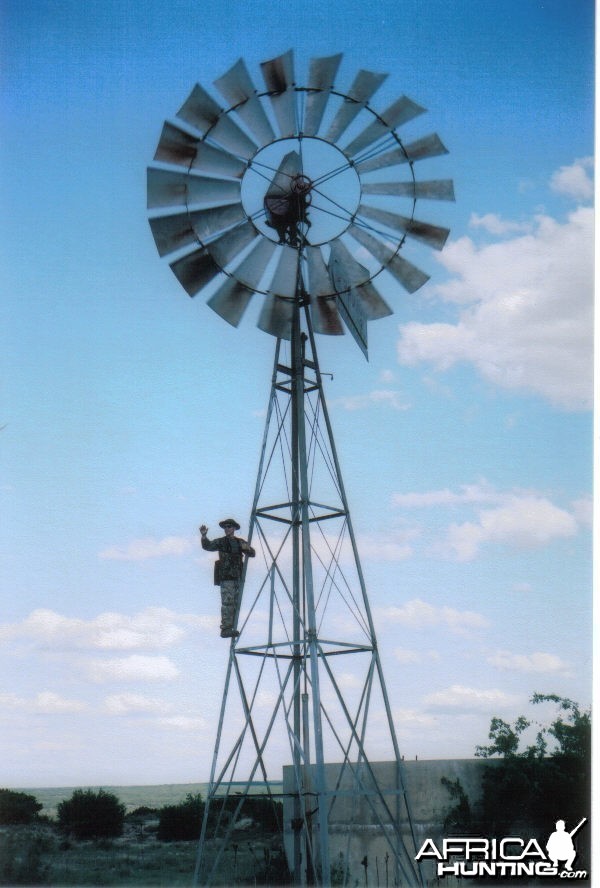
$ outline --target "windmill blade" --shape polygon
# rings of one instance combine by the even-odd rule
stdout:
[[[368,194],[398,196],[405,196],[410,198],[455,201],[453,180],[448,179],[442,180],[429,180],[400,182],[362,183],[362,194]]]
[[[311,303],[311,316],[313,324],[313,328],[316,333],[327,335],[344,335],[345,331],[342,323],[338,306],[338,297],[332,296],[318,296]]]
[[[150,219],[149,222],[159,255],[164,256],[180,248],[197,242],[197,238],[193,229],[189,213],[185,212],[177,215],[165,216]]]
[[[304,136],[313,136],[317,134],[321,124],[322,118],[334,84],[334,80],[342,58],[342,53],[328,57],[311,59],[309,68],[308,89],[306,100],[303,129]]]
[[[297,132],[294,81],[293,49],[284,54],[271,60],[261,63],[261,67],[266,88],[269,93],[269,97],[278,125],[281,137],[285,138],[293,136]]]
[[[257,324],[260,329],[278,338],[290,339],[297,280],[299,257],[298,251],[285,245],[281,250],[279,260],[269,289],[269,293],[265,298]]]
[[[420,160],[449,153],[436,133],[424,137],[402,147],[363,161],[357,161],[355,165],[359,172],[363,173],[391,166]]]
[[[311,298],[335,295],[336,291],[332,288],[327,268],[320,246],[307,246],[305,251],[308,273],[308,291]]]
[[[227,277],[225,281],[214,295],[207,301],[207,305],[228,323],[237,328],[254,292],[245,286],[234,277]]]
[[[240,201],[240,183],[236,181],[196,176],[185,173],[166,171],[161,169],[149,168],[147,172],[147,205],[149,209],[174,206],[183,206],[200,203],[217,203],[225,201]]]
[[[261,147],[274,140],[275,135],[258,96],[250,75],[243,59],[239,59],[237,63],[219,79],[215,80],[214,84],[246,126]]]
[[[343,335],[344,331],[338,310],[337,303],[324,259],[320,247],[307,247],[306,252],[309,286],[311,315],[315,332],[328,335]]]
[[[284,299],[278,296],[269,295],[266,296],[256,325],[265,332],[278,338],[287,340],[291,339],[291,333],[294,307],[291,299]]]
[[[225,234],[211,242],[210,246],[200,248],[172,263],[170,267],[188,294],[192,297],[214,278],[256,235],[254,228],[249,222],[232,231]]]
[[[159,254],[163,256],[177,249],[202,240],[245,219],[245,214],[241,203],[221,206],[208,209],[159,217],[149,220],[151,228]]]
[[[269,289],[269,293],[291,299],[295,297],[297,284],[299,257],[298,250],[288,246],[282,246],[279,260]]]
[[[389,134],[390,130],[395,128],[425,112],[425,109],[414,102],[406,96],[402,96],[380,115],[381,119],[376,119],[369,125],[354,139],[347,145],[344,151],[348,156],[352,157],[371,145],[383,136]]]
[[[221,271],[220,267],[215,261],[206,248],[202,248],[170,264],[171,269],[187,293],[193,297]]]
[[[276,244],[268,239],[260,238],[258,243],[239,265],[233,273],[240,282],[253,289],[257,289],[269,262],[276,248]]]
[[[214,259],[219,264],[221,268],[225,268],[245,247],[258,237],[256,230],[248,220],[244,224],[237,226],[209,243],[207,247]]]
[[[155,155],[154,160],[185,167],[187,169],[193,168],[199,172],[241,178],[246,168],[244,162],[223,150],[201,141],[195,137],[169,123],[165,123]]]
[[[365,315],[368,320],[376,320],[391,315],[392,310],[378,292],[370,280],[370,272],[354,258],[341,240],[337,238],[331,245],[329,264],[329,271],[331,279],[337,292],[350,287],[354,289],[356,296],[360,301]],[[338,286],[344,282],[344,287]]]
[[[275,246],[272,242],[260,239],[257,244],[236,269],[223,283],[207,303],[207,305],[234,327],[238,325],[262,277]]]
[[[164,123],[157,148],[153,160],[183,166],[188,168],[196,155],[199,139],[176,127],[169,123]]]
[[[202,135],[208,137],[233,153],[247,160],[256,152],[257,146],[234,122],[219,106],[215,100],[197,83],[187,100],[177,113],[177,116],[196,128]]]
[[[429,280],[429,276],[412,264],[398,255],[389,247],[358,226],[353,224],[348,230],[352,237],[368,250],[381,265],[392,274],[408,293],[413,293]]]
[[[365,217],[383,225],[395,231],[405,232],[408,236],[420,241],[437,250],[442,250],[449,235],[449,229],[390,212],[367,206],[361,203],[358,209],[357,215]]]
[[[379,74],[364,70],[360,70],[348,92],[348,97],[338,110],[325,137],[327,141],[335,143],[366,104],[386,78],[388,74]]]
[[[198,150],[196,155],[192,162],[192,169],[205,173],[220,175],[225,175],[241,179],[247,167],[243,161],[223,150],[215,147],[205,142],[200,142],[198,146]]]

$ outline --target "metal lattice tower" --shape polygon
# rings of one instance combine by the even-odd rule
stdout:
[[[367,322],[392,313],[373,283],[388,278],[412,294],[428,277],[399,253],[407,237],[441,250],[449,231],[414,218],[418,199],[454,200],[451,180],[416,181],[413,163],[448,153],[436,133],[405,143],[395,130],[424,111],[404,95],[379,116],[368,101],[385,77],[361,70],[346,94],[332,86],[342,56],[311,60],[307,87],[295,85],[291,52],[261,65],[267,91],[258,93],[242,60],[215,83],[231,106],[224,111],[201,86],[196,86],[172,123],[166,122],[148,178],[150,223],[160,254],[175,254],[170,266],[190,296],[206,291],[209,306],[236,327],[255,293],[262,297],[258,326],[276,338],[275,358],[249,535],[259,557],[245,576],[238,621],[239,637],[231,642],[195,875],[196,884],[229,884],[236,826],[247,814],[260,782],[284,839],[293,885],[328,884],[341,853],[342,882],[348,877],[346,862],[362,854],[361,831],[378,832],[390,867],[389,884],[422,885],[399,750],[363,574],[326,403],[314,333],[336,334],[349,330],[363,352],[367,354]],[[386,169],[402,165],[409,171],[407,181],[385,181]],[[286,762],[282,793],[270,787],[281,779],[281,764]],[[392,763],[384,780],[376,760]],[[389,204],[401,203],[405,214],[390,212]]]

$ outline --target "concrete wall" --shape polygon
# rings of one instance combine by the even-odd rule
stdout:
[[[415,842],[413,843],[405,810],[396,791],[396,762],[371,763],[371,767],[389,810],[400,824],[405,846],[413,859],[415,843],[418,850],[427,838],[442,838],[444,819],[457,802],[441,782],[443,777],[453,781],[458,779],[469,800],[472,809],[478,805],[482,792],[481,784],[483,769],[493,763],[485,760],[436,760],[406,761],[401,764],[402,778],[410,806]],[[378,817],[385,824],[390,819],[384,805],[369,793],[373,783],[368,773],[361,765],[361,780],[366,793],[356,795],[354,779],[348,769],[343,774],[329,820],[330,859],[332,866],[337,863],[349,870],[348,886],[392,886],[398,883],[391,856],[392,828],[381,827]],[[286,799],[284,805],[285,838],[286,850],[290,862],[293,848],[293,834],[290,826],[293,814],[292,800]],[[336,787],[340,776],[340,765],[326,765],[326,779],[329,791]],[[284,794],[294,791],[293,769],[287,766],[284,770]],[[432,864],[422,869],[426,881],[434,880]],[[367,871],[361,863],[367,856]],[[401,884],[405,885],[407,880],[400,878]]]

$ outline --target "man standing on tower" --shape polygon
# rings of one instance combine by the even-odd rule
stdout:
[[[255,550],[244,540],[235,536],[235,531],[240,529],[240,525],[233,519],[229,518],[219,522],[219,526],[225,531],[225,536],[211,541],[207,536],[208,529],[206,525],[200,525],[201,542],[202,548],[208,551],[219,551],[219,558],[215,565],[215,585],[220,586],[221,594],[221,638],[236,638],[239,634],[234,625],[238,608],[244,556],[255,557]]]

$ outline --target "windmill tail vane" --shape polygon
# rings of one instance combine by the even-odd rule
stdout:
[[[260,329],[275,338],[275,356],[248,537],[258,555],[244,573],[234,635],[231,639],[194,878],[195,884],[222,885],[258,880],[266,884],[350,884],[367,877],[367,860],[395,884],[423,886],[421,867],[415,860],[418,826],[410,810],[411,780],[401,756],[376,633],[323,387],[315,334],[338,336],[348,332],[368,358],[367,323],[392,315],[391,301],[409,297],[430,279],[420,264],[428,249],[442,250],[450,230],[421,217],[420,202],[454,202],[453,181],[442,176],[447,150],[437,134],[414,131],[425,109],[403,94],[379,113],[370,103],[387,76],[361,69],[345,90],[336,85],[342,54],[310,60],[305,86],[297,84],[292,50],[259,65],[263,84],[258,88],[242,58],[214,82],[215,95],[197,84],[172,119],[165,122],[148,175],[149,224],[160,256],[166,257],[175,276],[189,296],[203,295],[210,309],[236,328],[250,309]],[[256,819],[259,810],[277,833],[260,863],[250,841],[243,853],[239,823]],[[422,164],[427,177],[416,179]]]

